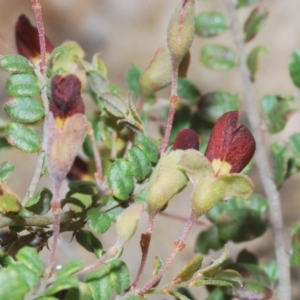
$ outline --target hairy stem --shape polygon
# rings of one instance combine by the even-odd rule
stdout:
[[[172,80],[169,111],[168,116],[168,117],[165,129],[165,132],[162,144],[160,149],[160,153],[161,155],[164,153],[168,146],[169,140],[170,137],[173,124],[174,117],[176,109],[176,105],[178,101],[177,89],[178,83],[178,73],[179,63],[173,63]]]
[[[156,276],[152,278],[152,280],[148,283],[141,289],[138,291],[138,295],[142,296],[155,285],[155,284],[163,275],[169,267],[178,253],[184,250],[186,245],[185,246],[185,241],[190,231],[197,220],[197,217],[192,213],[186,224],[182,233],[179,238],[179,239],[176,240],[174,244],[173,249],[169,257],[165,263],[162,269],[158,272]]]
[[[122,243],[121,245],[118,241],[115,246],[111,247],[101,258],[97,260],[93,263],[78,271],[73,275],[75,275],[77,276],[82,274],[90,272],[96,269],[102,265],[105,262],[110,259],[111,259],[116,256],[121,249],[122,247]]]
[[[60,196],[60,192],[61,182],[54,180],[54,196],[53,200],[51,204],[53,217],[54,217],[53,228],[53,232],[52,247],[50,252],[50,256],[48,261],[47,266],[45,273],[45,277],[49,278],[51,275],[53,271],[55,259],[57,248],[58,241],[60,230],[60,215],[61,209]]]
[[[142,234],[140,244],[142,252],[142,256],[138,272],[134,281],[133,280],[132,288],[135,288],[137,285],[140,279],[144,269],[148,255],[148,252],[152,235],[153,231],[155,215],[153,214],[149,214],[148,224],[147,227],[146,234]]]
[[[31,5],[35,15],[36,23],[38,31],[40,48],[41,57],[41,61],[40,65],[42,73],[45,74],[46,68],[46,47],[45,36],[43,20],[41,9],[41,5],[40,0],[31,0]]]
[[[280,300],[291,299],[291,289],[290,266],[288,251],[283,229],[283,221],[280,197],[273,178],[272,169],[269,160],[268,153],[266,149],[260,124],[259,112],[257,108],[255,90],[254,86],[250,78],[250,74],[246,63],[247,55],[243,38],[239,30],[239,25],[237,13],[232,0],[224,0],[228,11],[232,26],[232,32],[239,57],[239,67],[242,78],[244,82],[246,97],[246,102],[247,106],[246,111],[256,142],[256,147],[255,161],[260,174],[265,193],[267,197],[268,201],[270,225],[273,233],[273,240],[276,258],[279,265],[279,270],[280,276],[278,290],[278,296]]]
[[[94,132],[93,128],[91,124],[89,124],[88,135],[90,139],[92,146],[94,157],[96,168],[96,172],[94,175],[96,181],[99,187],[100,186],[102,185],[103,178],[103,175],[101,159],[97,145],[94,134]]]

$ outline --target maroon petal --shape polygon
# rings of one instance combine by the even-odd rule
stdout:
[[[179,132],[173,145],[173,150],[182,149],[182,150],[193,149],[199,150],[200,140],[200,136],[194,131],[190,129],[184,129]]]
[[[40,47],[39,42],[38,31],[36,27],[32,26],[29,20],[25,15],[21,15],[18,19],[15,29],[15,34],[16,42],[18,53],[24,56],[28,59],[32,59],[40,56]],[[50,41],[45,36],[46,44],[46,52],[51,53],[54,48]]]
[[[90,177],[88,171],[88,166],[87,162],[82,159],[81,157],[77,156],[76,157],[70,170],[67,175],[67,178],[71,181],[76,181],[83,180],[88,177]]]
[[[211,162],[215,159],[216,160],[224,161],[231,165],[230,173],[237,173],[243,170],[253,156],[255,151],[255,141],[251,132],[242,124],[238,123],[239,111],[230,111],[221,116],[216,123],[211,133],[208,145],[206,150],[205,155]]]
[[[50,111],[53,112],[54,117],[65,118],[69,117],[77,113],[84,113],[84,105],[83,100],[80,93],[81,87],[81,83],[77,76],[70,74],[66,76],[57,75],[52,79],[51,88],[52,92],[50,102]]]

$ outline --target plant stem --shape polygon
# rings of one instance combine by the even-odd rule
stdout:
[[[176,215],[163,211],[164,212],[160,212],[160,215],[162,215],[172,219],[184,222],[187,222],[188,219],[184,217]],[[195,225],[207,227],[208,228],[210,226],[209,223],[205,222],[206,221],[197,220],[195,223]]]
[[[165,263],[162,269],[158,272],[156,276],[152,278],[152,280],[148,283],[141,289],[136,293],[141,296],[142,296],[155,285],[156,282],[160,279],[171,264],[178,253],[184,250],[186,245],[185,246],[185,241],[190,231],[197,220],[197,217],[192,213],[185,226],[182,233],[179,238],[179,239],[176,240],[174,244],[173,249],[169,257]]]
[[[36,23],[38,31],[40,48],[41,57],[41,61],[40,65],[42,74],[45,74],[46,68],[46,47],[45,36],[43,20],[41,9],[41,5],[40,0],[31,0],[31,5],[35,15]]]
[[[41,59],[40,69],[35,67],[34,71],[40,82],[41,88],[41,96],[43,103],[44,108],[45,116],[47,116],[49,109],[49,105],[47,93],[47,77],[45,76],[46,66],[46,48],[44,30],[43,20],[41,10],[41,5],[39,0],[31,0],[32,9],[34,10],[39,36],[39,39],[41,55],[42,61]],[[34,193],[42,172],[46,152],[47,142],[47,134],[48,130],[46,126],[46,121],[43,124],[43,133],[41,149],[36,165],[35,169],[34,174],[29,187],[23,200],[22,201],[22,205],[25,206]]]
[[[155,214],[149,214],[148,224],[147,227],[146,234],[142,234],[140,244],[142,252],[142,256],[138,272],[135,279],[132,284],[131,287],[134,288],[136,287],[140,279],[144,269],[146,262],[151,239],[153,231],[154,224]]]
[[[176,105],[178,101],[177,89],[178,83],[178,73],[179,63],[174,62],[173,64],[172,79],[171,91],[170,100],[170,104],[167,122],[166,124],[164,137],[163,140],[160,150],[160,156],[164,153],[168,146],[169,140],[170,137],[173,124],[174,117],[176,109]]]
[[[116,256],[121,249],[122,248],[122,244],[118,242],[116,244],[108,250],[101,258],[97,260],[93,263],[78,271],[73,275],[75,275],[77,276],[82,274],[90,272],[99,267],[105,262],[110,259],[111,259]]]
[[[88,135],[90,139],[92,146],[94,157],[96,168],[96,172],[94,175],[96,182],[100,187],[102,184],[103,179],[103,175],[101,159],[97,145],[94,134],[94,132],[93,128],[91,124],[89,124]]]
[[[60,192],[61,182],[56,181],[58,180],[53,180],[54,182],[54,199],[52,203],[51,203],[53,218],[54,216],[53,229],[53,234],[52,247],[50,252],[50,256],[48,261],[47,266],[45,273],[45,277],[49,278],[51,276],[54,266],[55,259],[57,248],[58,241],[60,230],[60,215],[61,209],[60,196]]]
[[[281,205],[279,193],[275,184],[269,159],[265,144],[264,143],[263,134],[260,125],[260,119],[259,112],[256,105],[256,98],[254,86],[250,78],[250,74],[246,62],[247,56],[245,46],[242,35],[239,31],[239,25],[237,13],[232,0],[224,0],[228,11],[231,22],[231,27],[237,50],[239,54],[239,69],[244,83],[246,95],[246,111],[256,142],[256,147],[255,160],[268,201],[269,211],[270,225],[273,235],[273,240],[276,258],[278,263],[280,276],[278,290],[278,296],[280,300],[291,299],[291,289],[290,266],[288,251],[283,229],[283,221]]]

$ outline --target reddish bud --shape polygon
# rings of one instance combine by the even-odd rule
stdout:
[[[70,74],[66,76],[57,75],[52,79],[51,88],[52,92],[50,102],[50,110],[53,114],[55,118],[59,118],[64,119],[78,113],[84,114],[84,105],[83,100],[80,93],[81,87],[81,83],[77,76],[73,75],[74,74]]]
[[[39,40],[38,31],[36,27],[32,26],[28,18],[24,15],[20,15],[16,24],[15,30],[16,46],[17,44],[18,53],[29,59],[39,58],[40,54],[40,47]],[[51,53],[54,47],[50,41],[45,36],[46,48],[46,52]]]
[[[183,150],[192,149],[199,150],[200,140],[200,136],[194,131],[190,129],[184,129],[179,132],[173,145],[173,150],[181,149]]]
[[[239,111],[230,111],[221,116],[216,123],[211,133],[208,145],[206,150],[205,155],[212,163],[216,175],[219,175],[229,173],[239,173],[248,163],[253,156],[255,151],[255,141],[251,132],[242,124],[238,123]]]

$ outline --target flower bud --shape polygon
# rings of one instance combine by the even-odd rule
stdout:
[[[194,0],[182,0],[177,6],[174,11],[172,15],[169,23],[168,32],[168,37],[167,39],[168,43],[168,47],[170,51],[173,62],[179,64],[188,51],[192,43],[194,37],[195,27],[195,21]]]
[[[184,150],[176,150],[165,154],[161,157],[160,161],[154,169],[150,179],[146,201],[148,208],[148,213],[155,214],[162,210],[169,201],[179,192],[184,188],[188,181],[188,178],[184,172],[178,168],[177,164],[184,152]]]
[[[119,215],[117,216],[116,221],[116,228],[117,236],[120,242],[123,244],[129,240],[134,234],[138,225],[138,222],[141,215],[145,210],[145,206],[146,206],[144,202],[138,202],[131,205],[127,208]]]
[[[178,134],[174,142],[173,146],[173,150],[181,149],[183,150],[192,149],[199,150],[200,140],[200,136],[194,131],[190,129],[182,129]]]
[[[50,101],[50,111],[46,117],[48,131],[47,148],[47,162],[51,176],[57,181],[62,181],[66,176],[69,171],[78,152],[83,142],[87,132],[89,124],[84,112],[84,108],[83,101],[80,95],[80,91],[81,85],[79,79],[74,75],[69,75],[65,77],[58,75],[52,79],[52,93]]]
[[[16,24],[15,30],[16,46],[17,44],[18,53],[22,55],[28,59],[40,59],[40,47],[39,40],[38,31],[36,27],[32,26],[28,18],[24,15],[20,15]],[[49,40],[45,36],[46,48],[46,52],[51,53],[54,47]]]

